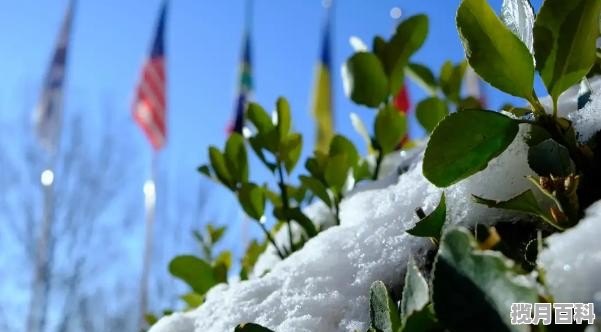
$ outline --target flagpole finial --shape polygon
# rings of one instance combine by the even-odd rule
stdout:
[[[403,13],[402,14],[402,9],[399,7],[393,7],[390,11],[390,17],[395,20],[396,20],[400,19]]]

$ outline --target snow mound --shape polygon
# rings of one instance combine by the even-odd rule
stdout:
[[[549,236],[546,240],[548,247],[541,252],[538,261],[545,271],[545,275],[548,287],[556,302],[594,303],[597,315],[601,315],[601,240],[601,200],[587,208],[586,217],[576,226],[562,233]]]
[[[420,154],[414,163],[405,168],[402,175],[389,176],[354,191],[341,205],[341,225],[329,228],[310,241],[299,251],[272,266],[271,271],[262,277],[228,285],[217,286],[208,293],[204,305],[187,314],[163,318],[150,332],[231,332],[238,323],[255,322],[276,331],[347,331],[366,330],[369,322],[368,294],[371,283],[380,279],[392,288],[401,286],[407,260],[412,256],[419,260],[431,246],[430,240],[414,237],[404,232],[416,223],[415,208],[421,207],[429,213],[438,203],[442,190],[431,185],[422,175]],[[457,184],[446,190],[449,220],[454,224],[472,225],[479,222],[491,223],[502,218],[512,217],[510,213],[483,207],[472,202],[470,193],[494,199],[506,199],[519,193],[529,186],[525,176],[532,174],[527,164],[526,147],[523,138],[526,127],[522,127],[519,136],[504,153],[490,163],[487,169]],[[193,317],[194,329],[184,328]],[[407,161],[401,157],[397,164],[402,165]]]

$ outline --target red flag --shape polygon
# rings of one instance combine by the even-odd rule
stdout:
[[[164,37],[166,9],[166,1],[161,12],[152,50],[148,59],[142,69],[141,78],[137,88],[136,97],[133,108],[133,114],[134,118],[146,135],[154,149],[157,150],[164,146],[166,139],[166,81],[165,64]]]
[[[411,106],[408,91],[405,83],[403,86],[397,94],[394,99],[394,105],[400,112],[405,113],[405,114],[409,112]]]
[[[396,95],[393,101],[394,107],[402,113],[406,114],[410,111],[411,105],[409,95],[406,82],[402,87]],[[403,138],[399,144],[398,149],[402,148],[405,143],[409,140],[407,133]]]

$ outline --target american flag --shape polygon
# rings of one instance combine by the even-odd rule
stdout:
[[[71,0],[62,24],[59,37],[49,70],[46,74],[44,82],[44,88],[39,103],[36,108],[34,115],[34,120],[36,132],[41,145],[46,149],[51,152],[55,150],[58,143],[61,129],[63,92],[63,84],[65,77],[65,72],[69,40],[73,17],[74,4]]]
[[[165,62],[164,41],[165,21],[167,9],[167,2],[164,2],[161,11],[153,46],[149,57],[143,66],[140,81],[137,87],[136,95],[133,107],[133,115],[135,120],[140,126],[146,135],[154,149],[158,150],[163,147],[166,140],[166,83]]]

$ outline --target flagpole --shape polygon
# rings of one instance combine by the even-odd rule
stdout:
[[[146,214],[144,247],[143,258],[143,264],[141,276],[140,301],[140,313],[139,330],[142,330],[146,325],[145,315],[146,315],[148,308],[149,278],[151,270],[153,250],[154,236],[155,210],[156,204],[156,188],[155,184],[157,165],[157,153],[153,152],[150,175],[149,179],[145,181],[143,189],[145,200],[145,214]]]
[[[45,324],[45,311],[47,310],[49,286],[50,255],[52,248],[52,229],[54,213],[54,176],[53,167],[54,161],[52,161],[49,167],[43,170],[40,174],[40,183],[42,188],[43,204],[43,210],[41,230],[37,244],[35,256],[36,257],[34,278],[32,292],[30,299],[29,310],[27,322],[27,331],[33,332],[42,331]]]

